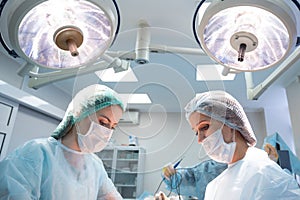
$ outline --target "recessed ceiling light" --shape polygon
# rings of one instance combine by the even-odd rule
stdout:
[[[123,101],[127,103],[128,104],[151,104],[152,102],[149,97],[148,94],[128,94],[123,93],[119,94],[119,95]]]
[[[114,68],[105,69],[107,70],[96,71],[95,74],[104,82],[136,82],[138,81],[134,73],[130,67],[129,66],[128,70],[120,72],[115,73],[113,69]]]

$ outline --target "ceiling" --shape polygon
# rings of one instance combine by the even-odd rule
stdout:
[[[120,13],[120,28],[116,38],[113,44],[108,51],[111,52],[125,52],[122,57],[127,59],[138,81],[136,82],[102,82],[95,73],[91,73],[57,81],[51,84],[71,95],[72,95],[78,90],[90,84],[99,82],[109,86],[120,93],[147,93],[152,102],[151,104],[129,104],[127,108],[138,110],[144,112],[181,112],[188,101],[197,93],[213,89],[224,90],[230,93],[240,101],[244,107],[251,109],[257,109],[262,107],[268,103],[273,97],[269,97],[263,94],[258,100],[248,100],[245,78],[245,73],[242,72],[237,74],[234,80],[220,80],[219,74],[216,81],[196,81],[196,70],[198,65],[205,66],[215,64],[209,57],[202,52],[194,37],[192,27],[194,14],[200,1],[172,0],[166,0],[162,1],[154,0],[149,1],[141,0],[125,0],[127,1],[116,0]],[[162,51],[166,49],[171,52],[150,52],[149,63],[139,64],[129,58],[135,50],[136,41],[138,28],[141,21],[148,22],[151,38],[150,46],[155,47]],[[290,81],[295,79],[300,73],[299,53],[296,62],[276,80],[268,90],[268,94],[276,95],[276,89],[285,87]],[[269,76],[279,65],[272,68],[252,73],[255,85],[259,84]]]

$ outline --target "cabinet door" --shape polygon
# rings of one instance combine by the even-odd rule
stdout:
[[[18,108],[18,104],[7,99],[2,97],[0,97],[0,144],[0,160],[1,160],[6,156],[6,152],[8,148],[12,132],[16,116]]]
[[[128,147],[118,146],[116,147],[108,147],[103,150],[97,154],[102,160],[107,171],[116,188],[124,199],[136,199],[143,191],[143,174],[142,174],[144,167],[144,158],[143,160],[144,153],[144,149],[138,147],[134,147],[130,146]]]
[[[115,185],[118,189],[118,190],[124,198],[128,198],[135,199],[136,197],[137,184],[138,168],[139,158],[138,160],[139,150],[137,149],[133,149],[129,147],[127,148],[129,149],[118,149],[117,154],[116,164],[115,179]]]

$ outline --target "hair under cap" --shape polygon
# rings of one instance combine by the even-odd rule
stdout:
[[[233,97],[229,94],[223,91],[217,91],[210,91],[202,93],[193,98],[185,107],[186,114],[186,118],[189,122],[190,115],[194,112],[198,112],[208,116],[222,122],[229,127],[238,130],[246,140],[250,146],[255,146],[256,142],[256,138],[244,110],[238,101]]]
[[[72,100],[69,104],[64,116],[60,123],[54,131],[51,136],[57,139],[61,138],[68,133],[68,132],[72,127],[75,123],[92,114],[106,107],[113,105],[119,105],[125,112],[125,106],[121,99],[115,91],[104,85],[95,84],[87,87],[79,91]]]

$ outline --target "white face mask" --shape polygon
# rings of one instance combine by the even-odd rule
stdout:
[[[92,121],[89,129],[85,135],[82,134],[77,132],[78,138],[78,143],[81,151],[87,153],[98,152],[104,149],[106,146],[112,135],[113,131],[113,130],[103,126],[99,124]]]
[[[232,142],[228,144],[224,141],[221,129],[219,129],[210,135],[202,141],[202,145],[204,149],[210,158],[218,162],[226,163],[230,163],[232,161],[236,146],[236,142]]]

